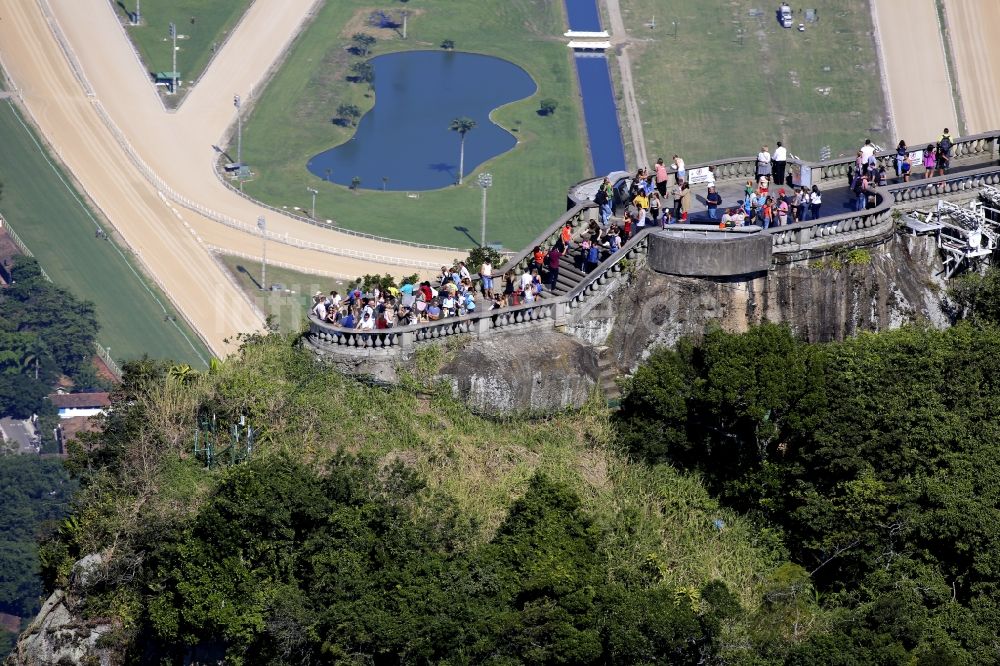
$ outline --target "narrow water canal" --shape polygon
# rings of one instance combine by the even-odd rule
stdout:
[[[574,58],[577,70],[594,174],[602,175],[625,169],[626,163],[621,131],[607,58],[600,52],[577,52]],[[565,0],[570,30],[580,32],[598,32],[602,30],[597,0]]]
[[[602,29],[597,4],[597,0],[564,0],[568,15],[569,29],[573,31],[584,32],[600,32]]]

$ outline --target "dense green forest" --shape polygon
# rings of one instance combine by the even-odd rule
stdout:
[[[39,598],[43,593],[39,572],[37,539],[55,521],[62,518],[67,510],[74,483],[70,481],[60,459],[42,458],[31,456],[0,456],[0,535],[0,612],[29,618],[39,610]],[[8,651],[15,637],[0,630],[0,656]]]
[[[797,341],[786,329],[766,325],[739,336],[712,332],[700,344],[684,343],[675,351],[661,350],[627,383],[619,427],[626,445],[644,459],[699,472],[710,490],[728,505],[781,531],[792,560],[805,570],[816,595],[803,602],[803,631],[786,645],[762,646],[764,653],[801,664],[880,663],[986,664],[1000,661],[997,638],[1000,633],[1000,463],[1000,421],[996,408],[1000,377],[1000,331],[991,325],[975,326],[964,323],[944,332],[912,328],[856,338],[839,344],[813,345]]]
[[[78,300],[66,290],[46,280],[36,260],[32,257],[18,256],[12,268],[13,284],[0,292],[0,415],[22,418],[54,412],[45,398],[60,375],[65,375],[73,380],[78,390],[99,386],[100,382],[91,363],[98,326],[92,304]]]
[[[416,374],[394,389],[365,385],[320,366],[290,338],[276,335],[248,337],[237,355],[205,373],[177,373],[155,361],[131,363],[102,434],[84,435],[67,464],[82,484],[69,519],[41,545],[41,563],[47,587],[66,586],[74,560],[94,551],[109,555],[101,572],[81,591],[81,614],[119,619],[110,639],[132,663],[179,663],[194,654],[225,654],[228,664],[378,663],[523,664],[983,664],[1000,663],[998,464],[997,392],[1000,336],[985,309],[965,301],[974,320],[945,331],[910,328],[828,344],[806,344],[781,327],[766,325],[738,335],[716,332],[653,355],[624,385],[622,408],[614,414],[597,401],[569,414],[497,421],[474,415],[429,380],[442,352],[438,347],[418,359]],[[248,461],[225,466],[222,438],[211,470],[193,449],[196,430],[203,448],[211,415],[220,434],[241,422],[258,430]]]

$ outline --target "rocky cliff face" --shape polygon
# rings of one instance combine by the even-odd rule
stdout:
[[[596,351],[588,345],[564,333],[550,329],[527,331],[506,335],[471,340],[440,369],[439,376],[450,384],[455,395],[459,396],[474,409],[488,414],[517,411],[550,411],[584,404],[599,379]]]
[[[450,384],[455,394],[482,412],[549,411],[581,405],[596,385],[608,385],[613,374],[631,372],[654,346],[672,346],[684,336],[698,336],[714,325],[735,333],[762,322],[784,323],[808,341],[840,340],[863,331],[879,331],[918,321],[942,328],[950,323],[939,256],[933,238],[896,235],[871,247],[777,259],[771,269],[748,278],[724,279],[679,277],[658,273],[642,265],[611,275],[580,307],[571,311],[567,325],[558,329],[538,327],[505,330],[489,336],[457,335],[440,341],[449,358],[437,372],[437,377]],[[380,349],[363,356],[316,350],[325,360],[347,374],[363,374],[378,382],[397,383],[400,370],[412,372],[419,363],[420,349],[396,356]]]
[[[111,666],[120,662],[120,656],[103,646],[101,639],[116,629],[115,621],[104,619],[82,619],[77,607],[76,592],[82,592],[94,577],[99,576],[103,562],[100,554],[92,554],[78,561],[74,567],[70,590],[57,589],[49,597],[34,620],[20,638],[14,652],[9,658],[7,663],[18,666],[58,666],[84,664],[95,666]]]
[[[932,238],[896,235],[878,246],[780,262],[764,275],[742,280],[721,280],[675,277],[640,268],[627,284],[616,284],[604,304],[573,325],[571,332],[592,342],[603,333],[620,369],[632,370],[655,345],[673,346],[681,337],[701,335],[708,327],[719,326],[728,331],[741,331],[761,322],[785,323],[805,339],[812,341],[840,340],[863,331],[880,331],[919,321],[940,328],[950,323],[938,253]]]

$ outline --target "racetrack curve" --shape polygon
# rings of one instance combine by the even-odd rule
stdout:
[[[454,252],[410,247],[351,236],[300,222],[246,200],[224,186],[214,174],[215,151],[234,119],[233,94],[251,102],[269,67],[277,60],[301,26],[315,0],[257,0],[176,113],[163,109],[108,0],[0,0],[0,61],[17,88],[22,103],[51,147],[216,354],[230,352],[234,333],[258,330],[262,322],[244,295],[209,254],[206,245],[259,257],[261,236],[231,228],[168,200],[170,196],[181,197],[254,229],[258,215],[266,217],[268,229],[277,236],[317,244],[334,252],[379,256],[378,262],[269,241],[268,258],[311,270],[353,275],[375,272],[410,273],[417,266],[439,265],[454,260]],[[163,182],[157,187],[148,181],[106,123],[115,126],[137,155]],[[55,24],[94,95],[88,96],[43,12],[50,8]]]

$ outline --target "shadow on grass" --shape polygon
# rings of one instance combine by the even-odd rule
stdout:
[[[477,248],[480,244],[470,233],[469,229],[463,226],[455,226],[454,229],[459,232],[465,235]]]
[[[257,289],[262,289],[261,285],[255,277],[242,265],[237,265],[236,268],[237,272],[241,273],[246,275],[248,279],[252,282]]]

